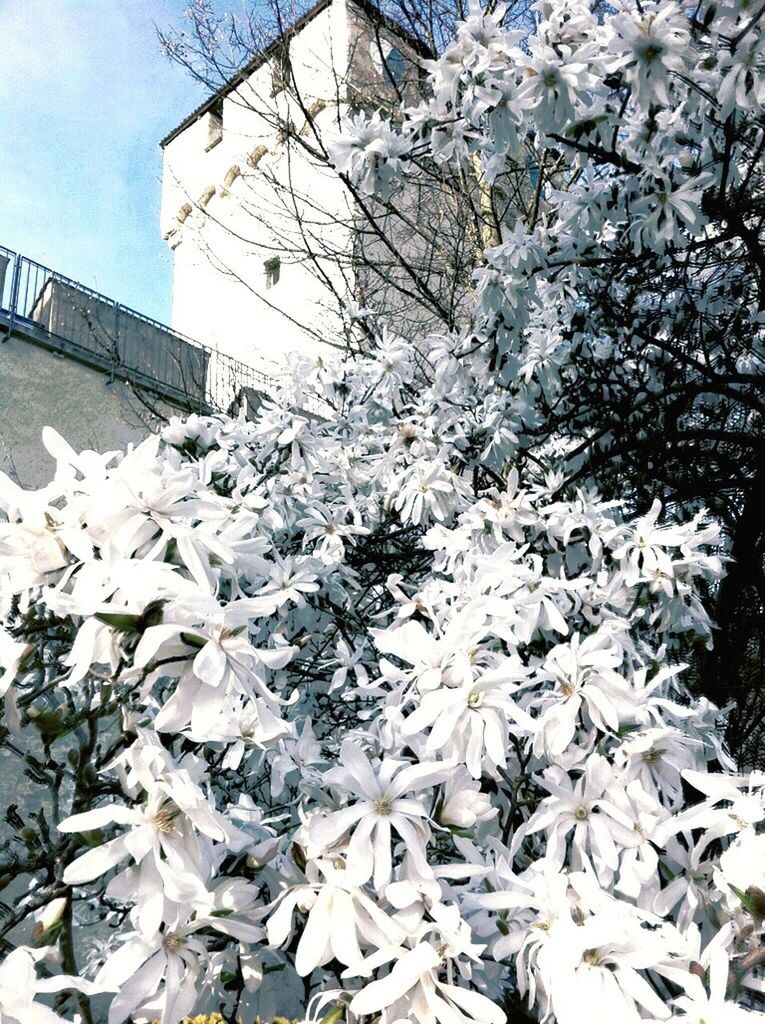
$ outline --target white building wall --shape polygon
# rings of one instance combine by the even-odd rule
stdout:
[[[283,120],[290,119],[298,130],[306,123],[305,113],[284,91],[272,98],[272,66],[270,61],[254,71],[249,79],[223,99],[223,140],[208,150],[209,115],[205,114],[169,142],[164,149],[162,229],[174,251],[173,328],[277,377],[283,372],[291,353],[297,352],[314,357],[322,353],[322,337],[336,342],[342,335],[338,304],[332,295],[333,287],[346,296],[352,288],[350,214],[344,188],[336,175],[305,154],[295,143],[285,144],[271,118],[258,112],[276,110]],[[326,106],[316,117],[321,127],[330,129],[343,109],[349,48],[346,0],[334,0],[291,39],[289,53],[296,86],[307,110],[321,100]],[[348,263],[340,268],[334,259],[321,259],[318,267],[294,255],[298,245],[296,211],[307,223],[307,231]],[[281,259],[279,283],[267,289],[264,263],[274,256]]]

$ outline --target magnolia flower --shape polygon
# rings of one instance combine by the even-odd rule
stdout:
[[[357,685],[364,686],[368,684],[369,678],[367,670],[363,663],[364,653],[363,649],[352,650],[344,639],[340,639],[336,645],[335,652],[338,667],[334,672],[330,681],[330,692],[343,687],[351,670],[354,674]]]
[[[339,857],[334,861],[322,859],[312,862],[307,870],[310,881],[287,890],[277,901],[277,906],[268,919],[267,930],[269,943],[274,946],[284,946],[293,932],[292,917],[297,907],[308,917],[297,946],[295,964],[298,975],[307,976],[334,958],[351,969],[359,964],[363,956],[361,946],[376,948],[391,943],[398,944],[404,940],[405,933],[357,884],[358,879]]]
[[[711,953],[708,973],[709,979],[708,992],[700,976],[690,972],[681,980],[686,993],[674,1000],[673,1005],[680,1013],[675,1015],[679,1020],[694,1024],[701,1022],[720,1022],[720,1024],[753,1024],[757,1021],[765,1021],[765,1014],[749,1010],[726,1000],[729,974],[729,958],[724,949],[718,947]]]
[[[54,486],[35,492],[25,492],[5,474],[0,472],[0,508],[8,514],[9,522],[0,522],[0,570],[7,578],[12,593],[19,593],[31,587],[48,582],[72,560],[88,561],[92,556],[93,550],[88,534],[84,531],[77,517],[50,504],[56,497]]]
[[[89,995],[104,990],[96,983],[90,983],[80,978],[67,975],[56,975],[43,980],[37,978],[35,967],[37,963],[51,951],[48,947],[33,950],[21,945],[9,953],[0,965],[0,1024],[69,1024],[66,1020],[47,1006],[35,1000],[37,994],[59,992],[66,989],[74,989]]]
[[[329,145],[332,161],[337,170],[348,175],[368,195],[378,192],[385,193],[396,171],[402,167],[402,159],[408,148],[407,140],[394,132],[389,123],[381,118],[377,111],[368,119],[364,113],[355,114],[348,120],[345,133]]]
[[[165,900],[180,904],[205,898],[207,878],[212,863],[200,845],[200,836],[239,848],[248,845],[249,839],[212,808],[205,794],[181,768],[150,786],[143,805],[132,807],[121,804],[112,804],[70,816],[58,824],[62,832],[81,832],[94,831],[112,824],[130,825],[130,830],[82,854],[66,867],[62,880],[68,885],[82,885],[106,873],[129,857],[138,869],[126,868],[110,882],[110,892],[116,893],[135,888],[138,899],[140,929],[148,938],[157,933],[166,909]]]
[[[520,544],[524,543],[526,536],[525,529],[537,523],[537,514],[526,491],[520,488],[517,469],[513,469],[508,480],[507,490],[503,492],[492,492],[486,497],[472,505],[460,518],[461,524],[472,526],[482,537],[489,529],[495,542],[499,543],[508,537]]]
[[[57,933],[69,902],[68,897],[60,897],[52,900],[34,913],[34,918],[36,922],[33,938],[35,946],[41,946],[49,944]]]
[[[682,800],[682,777],[685,770],[695,768],[702,756],[699,741],[675,728],[662,727],[648,728],[629,733],[614,753],[614,765],[624,772],[625,777],[639,779],[646,792],[653,795],[664,804],[675,809]]]
[[[617,732],[621,724],[631,718],[635,711],[636,699],[625,679],[616,670],[622,663],[623,655],[613,637],[605,631],[599,631],[583,639],[578,635],[573,636],[569,643],[557,645],[549,652],[543,666],[543,674],[555,682],[556,687],[553,701],[545,694],[538,700],[548,706],[537,721],[534,751],[538,757],[544,752],[552,759],[564,752],[573,739],[580,711],[585,707],[591,721],[603,732]]]
[[[383,760],[375,773],[360,746],[346,739],[340,750],[340,758],[343,768],[331,769],[326,779],[351,796],[361,797],[346,807],[312,819],[309,825],[311,839],[323,848],[329,848],[348,832],[347,854],[348,864],[358,875],[360,882],[373,876],[374,887],[381,888],[390,877],[392,869],[391,835],[395,831],[404,842],[420,873],[425,879],[433,873],[424,855],[428,835],[427,810],[413,795],[436,786],[450,774],[442,765],[431,763],[410,764],[389,759]]]
[[[456,495],[463,489],[464,484],[440,462],[435,460],[429,462],[422,460],[405,473],[396,486],[397,492],[394,503],[403,521],[418,525],[432,517],[437,520],[444,520],[450,514]]]
[[[233,701],[241,696],[254,701],[256,692],[268,703],[277,704],[279,699],[267,686],[267,671],[283,668],[297,652],[295,647],[283,643],[267,648],[255,648],[249,640],[245,623],[254,612],[253,600],[243,599],[222,610],[216,603],[203,628],[193,624],[196,614],[176,616],[179,621],[162,623],[146,629],[137,645],[133,658],[134,667],[152,670],[155,678],[177,673],[179,677],[175,691],[166,701],[156,720],[156,727],[163,731],[177,731],[188,725],[196,732],[204,731],[205,724],[234,706]],[[185,617],[191,618],[192,623],[182,622]]]
[[[655,797],[645,791],[638,779],[634,779],[624,784],[614,787],[608,792],[611,803],[633,823],[632,836],[621,832],[620,839],[626,844],[620,856],[618,891],[632,898],[641,905],[645,905],[649,893],[658,892],[660,872],[658,855],[655,844],[657,826],[668,817],[668,812]]]
[[[329,565],[341,561],[345,555],[345,545],[349,542],[353,545],[355,536],[366,534],[370,531],[358,523],[347,523],[345,515],[333,513],[327,506],[315,503],[308,509],[306,515],[295,524],[303,530],[303,546],[308,546],[311,542],[315,542],[314,552],[322,562]]]
[[[667,105],[671,102],[668,90],[671,74],[683,72],[690,53],[690,36],[687,19],[678,4],[665,2],[640,5],[638,13],[626,12],[617,14],[610,23],[615,33],[612,44],[622,66],[626,63],[626,78],[632,85],[639,103],[646,108],[654,101]]]
[[[212,914],[189,919],[183,912],[167,922],[164,931],[148,938],[138,933],[128,933],[119,947],[108,958],[96,975],[94,983],[100,990],[116,993],[109,1007],[108,1024],[122,1024],[138,1011],[150,1018],[159,1015],[160,1024],[174,1024],[191,1013],[197,1001],[197,980],[207,953],[207,942],[198,932],[211,929],[251,943],[262,937],[260,929],[220,906]]]
[[[452,772],[444,785],[442,802],[436,816],[438,823],[444,826],[462,829],[472,829],[477,825],[490,820],[498,814],[498,808],[492,806],[488,794],[481,792],[480,783],[469,775],[465,769],[461,768]]]
[[[412,949],[385,950],[368,958],[364,965],[366,973],[395,958],[391,972],[382,978],[369,983],[354,996],[350,1004],[351,1011],[359,1015],[377,1015],[384,1024],[412,1017],[422,1024],[435,1020],[445,1024],[504,1024],[505,1012],[485,996],[471,989],[440,980],[439,975],[445,965],[444,955],[430,942],[420,942]]]
[[[405,719],[402,728],[402,736],[413,737],[429,728],[426,750],[437,751],[446,748],[452,756],[464,762],[473,778],[480,778],[484,760],[494,766],[505,767],[510,726],[520,732],[533,733],[535,726],[533,719],[513,701],[511,694],[518,687],[514,680],[522,679],[526,673],[520,662],[506,659],[500,670],[485,674],[475,681],[469,681],[458,687],[443,686],[423,694],[418,707]]]
[[[445,629],[430,633],[422,623],[410,619],[387,630],[376,630],[372,633],[376,647],[381,653],[394,655],[413,667],[408,674],[414,681],[418,691],[423,692],[434,690],[443,684],[460,686],[473,679],[473,667],[466,651],[480,636],[483,631],[478,629],[478,624],[469,617],[457,617],[450,620]],[[410,610],[416,610],[413,603]]]
[[[719,870],[725,882],[736,890],[745,893],[749,889],[758,889],[765,894],[765,834],[756,834],[747,830],[739,835],[730,847],[722,853],[719,863]]]
[[[660,834],[665,837],[693,829],[704,829],[694,845],[691,854],[691,863],[696,867],[711,843],[723,837],[734,835],[752,835],[755,826],[765,820],[765,775],[758,773],[743,777],[714,775],[692,770],[685,770],[682,777],[696,789],[706,795],[708,799],[682,811],[663,825]],[[720,802],[730,806],[719,807]]]
[[[633,536],[624,544],[613,552],[613,557],[623,562],[626,584],[631,587],[644,580],[649,581],[655,573],[660,573],[670,578],[674,576],[672,560],[665,549],[669,547],[681,545],[685,538],[679,529],[658,527],[657,523],[661,510],[661,503],[655,499],[649,512],[639,520],[635,527]]]
[[[257,698],[251,701],[237,701],[232,706],[223,708],[217,720],[208,718],[208,724],[197,733],[191,726],[185,732],[186,736],[198,743],[220,743],[226,745],[226,752],[221,766],[234,770],[239,769],[244,759],[252,753],[257,760],[265,749],[273,749],[279,740],[290,734],[290,724],[279,715],[277,710],[263,700]]]
[[[532,54],[526,65],[526,76],[517,94],[518,102],[524,106],[533,106],[535,116],[544,128],[559,131],[574,119],[576,108],[586,100],[588,91],[597,83],[586,62],[562,59],[556,51],[540,40],[534,38],[531,42]]]
[[[543,799],[538,809],[518,831],[513,839],[512,850],[516,851],[526,836],[545,830],[547,837],[546,859],[553,870],[560,870],[566,859],[567,838],[572,831],[571,850],[571,862],[575,870],[587,865],[591,853],[596,873],[609,881],[618,867],[620,847],[632,847],[634,839],[634,822],[610,801],[607,795],[616,781],[613,770],[605,758],[593,753],[586,762],[584,772],[574,784],[567,773],[556,767],[549,768],[538,781],[551,795]]]
[[[556,1020],[563,1024],[579,1024],[583,1007],[587,1007],[588,1018],[595,1024],[612,1024],[615,1020],[627,1024],[639,1024],[646,1012],[660,1021],[670,1016],[669,1008],[640,972],[668,955],[667,946],[661,935],[652,934],[636,922],[606,914],[594,916],[577,925],[569,918],[561,917],[551,926],[550,935],[538,953],[537,964]]]
[[[306,597],[319,591],[318,574],[321,564],[311,558],[296,559],[291,557],[281,558],[276,557],[270,569],[270,579],[260,591],[248,603],[254,615],[269,615],[290,603],[302,608],[306,602]]]
[[[716,97],[720,103],[723,115],[727,117],[734,110],[758,109],[765,100],[765,80],[758,69],[762,67],[763,38],[761,32],[755,29],[746,32],[742,37],[737,37],[736,44],[729,53],[723,53],[721,62],[722,80]]]
[[[314,773],[310,772],[311,767],[322,762],[321,747],[313,730],[312,721],[309,715],[305,720],[300,734],[296,740],[291,738],[282,740],[279,745],[279,752],[271,761],[271,790],[274,797],[279,797],[284,792],[286,777],[297,770],[302,778]]]
[[[692,179],[676,184],[667,176],[655,177],[644,184],[641,198],[633,202],[633,216],[630,232],[638,245],[638,252],[642,244],[661,252],[670,244],[680,247],[683,243],[683,232],[699,230],[704,222],[702,207],[704,192],[713,183],[710,175],[700,175]]]

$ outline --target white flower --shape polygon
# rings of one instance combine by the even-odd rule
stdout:
[[[332,769],[327,779],[349,794],[360,798],[345,808],[312,819],[309,827],[312,840],[324,848],[329,848],[350,831],[347,847],[348,864],[363,882],[372,876],[376,888],[380,889],[391,876],[392,866],[391,844],[394,831],[402,840],[424,879],[433,874],[424,854],[428,835],[428,811],[414,795],[437,785],[449,775],[448,770],[436,763],[409,764],[402,761],[382,760],[376,773],[360,747],[351,741],[344,741],[340,751],[340,758],[343,768]]]
[[[62,832],[84,832],[98,830],[112,824],[129,825],[130,830],[87,851],[66,867],[62,880],[68,885],[82,885],[99,877],[128,858],[137,866],[126,868],[110,882],[110,891],[114,893],[137,886],[140,930],[149,938],[160,929],[166,900],[179,904],[206,898],[208,876],[211,872],[211,860],[200,840],[208,839],[240,848],[248,844],[248,838],[211,807],[206,795],[180,767],[173,772],[150,783],[144,804],[132,807],[121,804],[111,804],[67,817],[58,825]]]
[[[271,762],[271,790],[274,797],[279,797],[283,793],[287,776],[297,770],[302,778],[308,776],[311,767],[322,762],[321,748],[313,730],[312,721],[309,715],[305,721],[297,740],[291,738],[280,741],[279,752]]]
[[[745,893],[749,888],[753,887],[765,892],[765,834],[758,835],[748,831],[742,833],[720,857],[720,872],[727,884]]]
[[[317,592],[319,588],[317,580],[320,564],[309,558],[298,559],[289,557],[282,558],[276,557],[270,571],[270,581],[248,602],[253,614],[268,615],[291,602],[301,609],[306,603],[306,596]]]
[[[349,542],[353,545],[355,536],[366,534],[370,531],[358,523],[348,523],[342,511],[333,513],[328,507],[317,502],[308,509],[306,515],[295,524],[303,530],[303,546],[307,546],[312,542],[316,542],[314,553],[326,564],[332,564],[342,560],[345,555],[345,544]]]
[[[702,1024],[707,1021],[716,1024],[749,1024],[765,1020],[765,1014],[749,1010],[726,1000],[729,971],[729,957],[723,949],[718,947],[711,954],[708,973],[709,977],[709,992],[697,975],[689,973],[682,983],[687,992],[675,1000],[674,1005],[680,1012],[677,1018],[690,1024]]]
[[[639,103],[646,107],[652,102],[658,102],[666,105],[670,104],[669,89],[671,73],[684,71],[686,62],[690,57],[690,36],[687,19],[678,4],[665,2],[640,5],[636,13],[629,10],[615,16],[611,21],[615,33],[612,45],[619,58],[626,63],[626,78],[632,85]]]
[[[405,936],[403,930],[379,908],[376,902],[359,887],[357,878],[339,857],[335,862],[328,859],[312,862],[308,869],[309,883],[288,889],[278,900],[277,906],[268,919],[267,930],[269,943],[274,946],[285,945],[293,932],[292,919],[296,908],[307,914],[307,920],[297,945],[295,964],[297,973],[302,976],[310,975],[315,968],[323,966],[334,957],[348,967],[355,967],[362,959],[362,945],[373,948],[390,943],[400,944]]]
[[[513,701],[512,694],[517,688],[516,680],[522,680],[526,674],[521,662],[506,658],[501,668],[454,687],[445,686],[424,693],[417,708],[406,718],[402,726],[402,736],[411,737],[429,729],[425,748],[430,751],[446,750],[448,755],[465,763],[473,778],[480,778],[484,759],[491,765],[505,767],[509,729],[530,733],[536,728],[533,719]]]
[[[440,980],[439,974],[444,964],[444,956],[429,942],[421,942],[412,949],[385,951],[379,955],[370,957],[365,966],[368,970],[395,958],[391,971],[385,977],[367,984],[351,1001],[350,1008],[352,1012],[361,1015],[381,1014],[380,1019],[385,1024],[413,1016],[421,1024],[435,1020],[443,1024],[504,1024],[505,1012],[485,996],[470,989]]]
[[[207,940],[197,933],[212,930],[245,942],[254,942],[262,937],[262,930],[249,920],[247,913],[250,893],[244,899],[225,885],[209,900],[208,907],[192,917],[187,907],[169,915],[163,931],[148,937],[136,932],[128,933],[119,947],[107,959],[96,975],[94,983],[98,991],[116,992],[109,1009],[108,1024],[121,1024],[139,1010],[151,1017],[159,1015],[161,1024],[175,1024],[192,1012],[197,1000],[197,980],[207,953]]]
[[[67,975],[56,975],[44,980],[37,979],[35,964],[51,951],[47,948],[33,950],[21,945],[9,953],[0,965],[0,1024],[67,1024],[66,1020],[47,1006],[36,1001],[35,996],[39,993],[52,993],[74,988],[88,995],[104,990],[97,984]]]
[[[408,148],[407,140],[393,131],[389,123],[381,118],[379,112],[374,112],[369,119],[363,112],[352,116],[346,121],[344,134],[338,137],[330,146],[332,161],[337,170],[348,175],[363,192],[370,195],[378,191],[385,192],[396,171],[402,167],[402,159]]]
[[[418,525],[431,518],[441,521],[447,518],[460,491],[464,488],[464,484],[439,461],[420,460],[398,481],[395,507],[400,512],[402,520]]]
[[[4,474],[0,472],[0,508],[7,512],[10,521],[0,523],[0,572],[7,575],[11,592],[18,593],[30,587],[52,581],[51,577],[65,568],[72,559],[89,560],[92,556],[92,547],[87,533],[70,510],[63,511],[49,503],[57,498],[53,485],[43,490],[35,492],[25,492]]]
[[[641,581],[650,581],[658,574],[672,579],[674,574],[672,560],[666,551],[667,547],[678,546],[684,542],[684,535],[677,529],[656,526],[661,509],[661,502],[655,500],[649,512],[639,520],[635,527],[634,534],[628,541],[613,552],[614,558],[623,562],[623,568],[627,585],[634,586]]]
[[[553,759],[562,754],[572,741],[581,709],[586,709],[589,719],[603,732],[618,732],[620,725],[632,718],[636,707],[636,698],[626,681],[616,670],[622,663],[623,655],[613,637],[605,631],[599,631],[583,639],[577,634],[566,644],[556,645],[547,656],[543,666],[543,674],[556,683],[553,697],[544,694],[538,699],[546,707],[537,721],[534,750],[538,757],[543,752]]]
[[[549,938],[538,952],[537,961],[555,1018],[561,1024],[580,1024],[583,1006],[593,1024],[612,1024],[615,1020],[627,1024],[639,1024],[646,1012],[659,1021],[670,1017],[669,1008],[640,972],[666,956],[668,951],[660,936],[651,934],[637,922],[607,914],[597,914],[578,925],[566,918],[560,918],[551,925]]]
[[[537,39],[531,39],[531,56],[526,65],[526,76],[517,94],[518,104],[535,107],[534,113],[542,126],[552,131],[561,132],[574,117],[578,107],[586,101],[589,90],[597,83],[590,71],[587,62],[572,60],[570,53],[566,52],[563,57],[552,47]]]
[[[567,773],[558,768],[550,767],[538,781],[551,795],[543,799],[538,809],[514,837],[513,850],[517,849],[526,836],[545,830],[547,837],[546,858],[553,870],[561,869],[566,859],[566,846],[569,833],[573,832],[571,843],[571,863],[574,870],[588,865],[591,854],[595,869],[601,877],[610,881],[618,866],[620,848],[632,846],[634,825],[630,818],[610,801],[607,795],[616,781],[613,769],[603,757],[593,753],[586,762],[584,773],[574,784]]]
[[[437,820],[441,825],[468,830],[495,817],[499,809],[492,806],[488,794],[481,792],[480,783],[469,775],[465,769],[461,768],[451,773],[444,786],[443,793],[443,800],[437,814]]]
[[[367,670],[363,663],[364,653],[363,649],[352,650],[344,639],[340,639],[335,649],[336,658],[339,664],[332,676],[330,683],[330,692],[343,687],[351,670],[353,671],[357,685],[362,686],[367,685],[369,678]]]

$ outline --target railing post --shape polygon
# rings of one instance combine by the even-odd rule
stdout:
[[[14,256],[10,295],[9,310],[9,318],[8,335],[2,340],[5,342],[12,336],[17,313],[18,297],[20,286],[22,257],[17,252]]]
[[[114,383],[116,368],[122,361],[122,353],[120,349],[120,304],[115,301],[115,326],[114,343],[112,357],[112,365],[110,379],[110,383]]]

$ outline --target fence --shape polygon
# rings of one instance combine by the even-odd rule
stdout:
[[[193,411],[228,410],[244,388],[256,392],[269,391],[273,381],[253,367],[183,335],[26,257],[0,246],[0,326],[5,326],[8,335],[23,334],[53,350],[70,356],[186,410]]]

